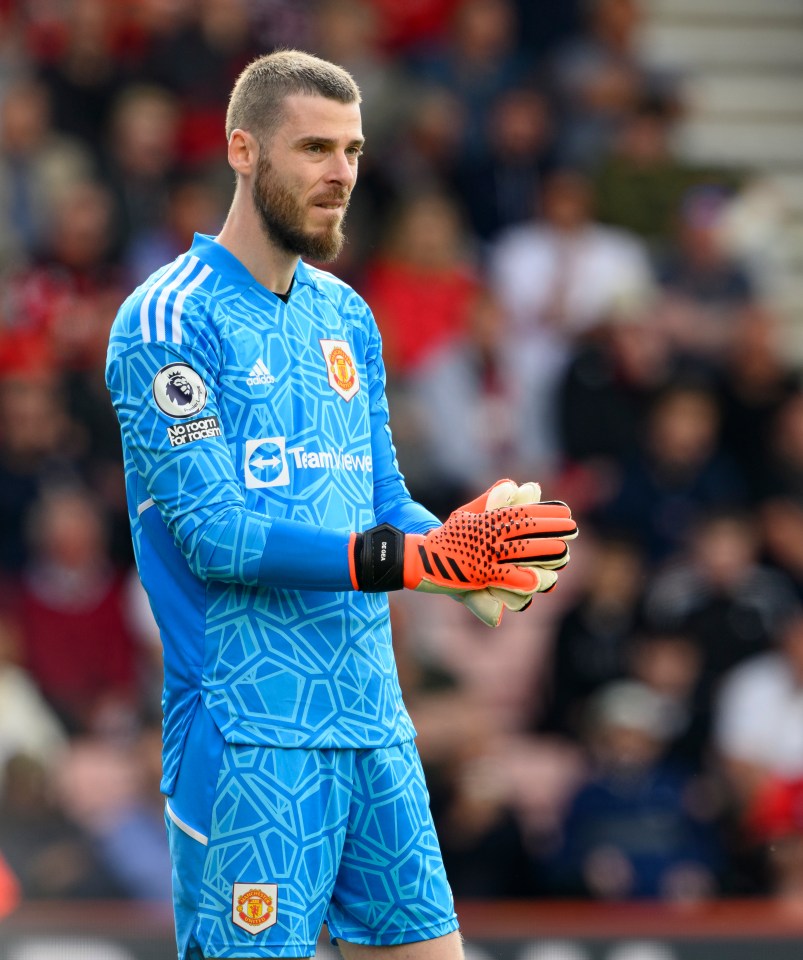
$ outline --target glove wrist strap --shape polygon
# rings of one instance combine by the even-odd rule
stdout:
[[[386,592],[399,590],[404,587],[404,547],[405,533],[388,524],[384,523],[367,530],[356,536],[353,547],[354,569],[359,590],[366,592]]]

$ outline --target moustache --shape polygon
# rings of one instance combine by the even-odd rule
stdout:
[[[313,198],[312,202],[313,204],[338,203],[348,204],[350,196],[349,192],[338,192],[338,193],[322,195]]]

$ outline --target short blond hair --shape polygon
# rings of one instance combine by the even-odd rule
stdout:
[[[283,115],[283,101],[287,96],[298,95],[320,96],[346,104],[359,103],[361,99],[359,88],[351,75],[344,69],[330,62],[298,50],[279,50],[256,59],[245,68],[237,79],[230,96],[226,119],[226,135],[228,140],[233,130],[240,129],[250,132],[262,143],[281,122]]]

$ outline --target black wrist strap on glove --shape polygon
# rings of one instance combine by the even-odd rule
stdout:
[[[353,545],[354,557],[354,568],[359,590],[366,592],[388,592],[403,589],[404,553],[404,533],[391,525],[384,523],[356,535]]]

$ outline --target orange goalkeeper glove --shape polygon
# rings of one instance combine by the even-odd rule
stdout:
[[[561,502],[525,503],[486,511],[485,507],[497,484],[480,497],[452,513],[443,525],[425,534],[406,534],[385,523],[352,537],[351,564],[352,582],[355,588],[368,592],[382,592],[406,588],[438,593],[454,593],[491,587],[527,598],[554,585],[554,570],[564,565],[568,556],[567,540],[574,538],[578,530],[568,507]],[[543,576],[545,570],[553,576]]]
[[[516,612],[522,611],[532,604],[533,594],[525,595],[513,593],[492,586],[478,590],[462,591],[449,594],[456,600],[466,607],[475,616],[488,626],[495,627],[500,625],[505,608]],[[541,489],[539,483],[529,482],[518,487],[512,480],[502,480],[493,485],[485,494],[485,509],[490,510],[505,506],[538,503],[541,499]],[[548,569],[542,567],[539,571],[539,588],[537,592],[547,592],[554,588],[558,578],[557,567],[552,566]],[[569,559],[568,552],[561,566],[565,566]]]

